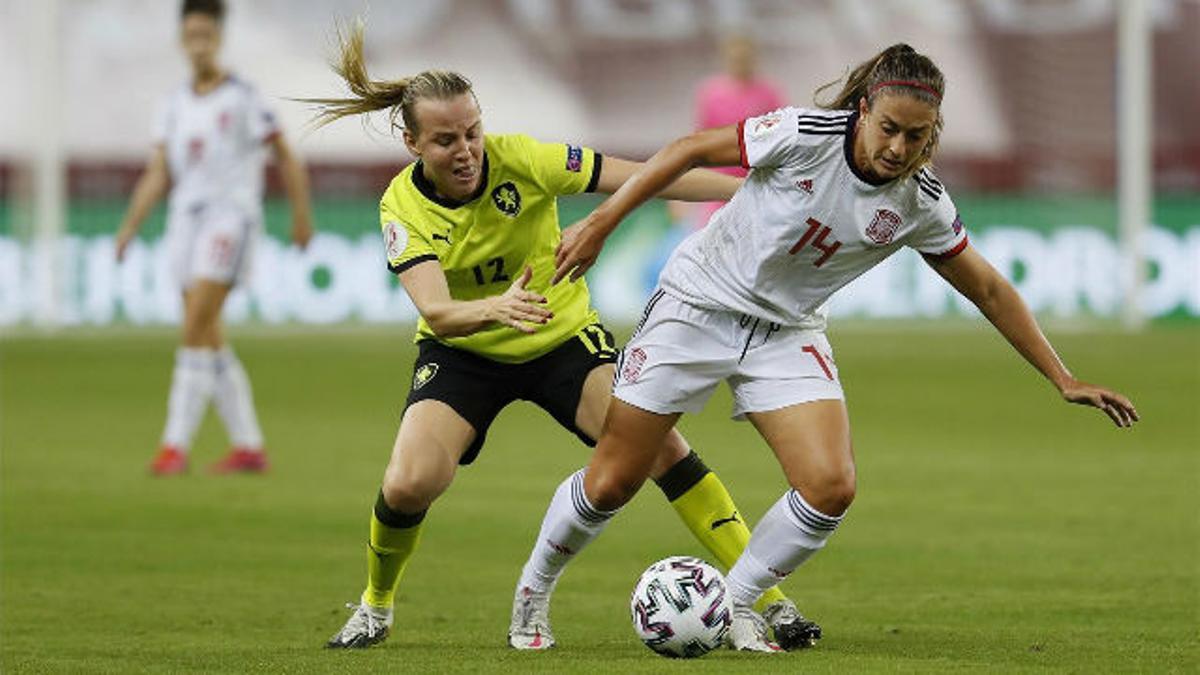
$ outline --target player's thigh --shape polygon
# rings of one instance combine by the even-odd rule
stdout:
[[[223,305],[231,289],[230,285],[224,282],[206,279],[201,279],[193,282],[184,293],[184,314],[183,331],[184,343],[190,346],[202,346],[215,348],[220,346],[220,317]]]
[[[829,399],[811,401],[769,411],[746,413],[749,419],[774,452],[790,485],[799,491],[819,509],[834,516],[845,509],[853,498],[855,486],[855,468],[848,415],[844,400]]]
[[[603,363],[592,368],[584,380],[575,418],[576,427],[593,439],[599,439],[611,397],[614,368],[613,363]]]
[[[592,438],[599,439],[606,414],[612,399],[611,390],[615,367],[611,364],[604,364],[593,369],[586,379],[578,410],[576,423],[579,429]],[[691,449],[686,440],[677,429],[672,428],[661,443],[659,451],[650,471],[650,476],[657,479],[678,462],[687,456]]]
[[[475,429],[448,404],[428,398],[410,405],[404,413],[384,478],[385,498],[391,507],[407,512],[416,512],[426,508],[447,489],[454,478],[459,461],[475,438]]]

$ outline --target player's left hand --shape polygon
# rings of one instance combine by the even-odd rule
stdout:
[[[309,218],[293,218],[292,233],[292,240],[301,250],[305,250],[313,235],[313,227]]]
[[[1076,380],[1073,380],[1061,389],[1061,394],[1066,401],[1073,403],[1095,407],[1105,412],[1118,427],[1131,427],[1133,423],[1141,420],[1132,402],[1126,397],[1118,393],[1105,388]]]
[[[601,228],[595,225],[595,213],[564,229],[562,233],[562,239],[555,252],[556,269],[551,284],[556,284],[567,275],[572,283],[582,277],[597,260],[607,235]]]

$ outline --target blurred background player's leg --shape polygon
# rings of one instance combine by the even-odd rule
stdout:
[[[225,344],[215,352],[214,360],[215,372],[214,400],[219,414],[226,427],[232,447],[227,456],[212,466],[212,470],[219,473],[240,472],[261,472],[266,470],[267,462],[263,448],[263,438],[254,403],[252,390],[249,378],[231,346]]]
[[[184,292],[183,345],[177,350],[168,403],[168,416],[162,439],[162,448],[149,469],[156,475],[172,475],[187,471],[187,455],[193,438],[217,386],[216,366],[217,350],[220,341],[219,322],[220,310],[230,289],[229,284],[200,278]]]

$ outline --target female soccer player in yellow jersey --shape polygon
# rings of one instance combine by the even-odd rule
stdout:
[[[263,165],[268,148],[277,158],[292,212],[292,239],[303,248],[312,235],[308,185],[303,166],[286,141],[274,115],[254,87],[222,68],[217,59],[225,10],[223,0],[183,0],[181,12],[181,42],[191,66],[191,79],[169,93],[156,118],[152,154],[137,184],[117,237],[116,255],[119,262],[155,203],[170,189],[165,242],[183,293],[182,347],[178,348],[168,401],[168,413],[159,451],[149,470],[162,477],[186,472],[191,441],[212,399],[227,429],[233,449],[212,469],[219,473],[264,471],[268,466],[247,373],[221,333],[220,316],[225,299],[235,284],[246,279],[256,240],[262,232]]]
[[[418,543],[425,511],[453,480],[457,466],[471,463],[480,451],[493,418],[509,403],[520,398],[536,403],[590,446],[598,439],[609,400],[618,348],[592,308],[585,283],[550,285],[560,233],[555,198],[587,191],[614,192],[639,165],[577,146],[543,143],[522,135],[485,135],[480,110],[469,80],[454,72],[428,71],[390,83],[369,80],[362,57],[363,29],[361,22],[343,40],[337,69],[354,96],[347,99],[320,99],[319,122],[390,108],[392,122],[402,120],[404,145],[417,160],[397,175],[381,199],[381,221],[389,269],[396,274],[420,313],[416,337],[419,350],[406,407],[370,522],[367,586],[346,625],[327,642],[330,648],[363,648],[387,638],[392,622],[396,586]],[[652,474],[690,531],[725,565],[734,561],[750,537],[729,494],[677,432],[665,437]],[[551,590],[545,569],[527,565],[517,585],[508,641],[516,649],[540,650],[554,646],[548,615]],[[729,199],[740,181],[714,172],[698,171],[683,176],[662,191],[667,198],[696,201]],[[793,636],[787,644],[809,644],[812,630],[789,599],[773,588],[759,605],[780,636]],[[573,541],[543,541],[563,558],[573,556]]]

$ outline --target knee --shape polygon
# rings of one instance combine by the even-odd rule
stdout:
[[[630,501],[635,495],[646,477],[639,478],[632,473],[592,466],[585,475],[584,486],[585,493],[592,506],[600,511],[612,511],[620,508]]]
[[[834,517],[840,516],[848,510],[856,495],[856,474],[854,465],[851,464],[825,474],[815,481],[807,482],[803,485],[793,485],[811,506],[824,514]]]
[[[390,466],[386,472],[381,490],[385,501],[389,508],[402,513],[411,514],[417,513],[428,509],[440,494],[444,491],[444,487],[438,486],[432,481],[402,471]]]

